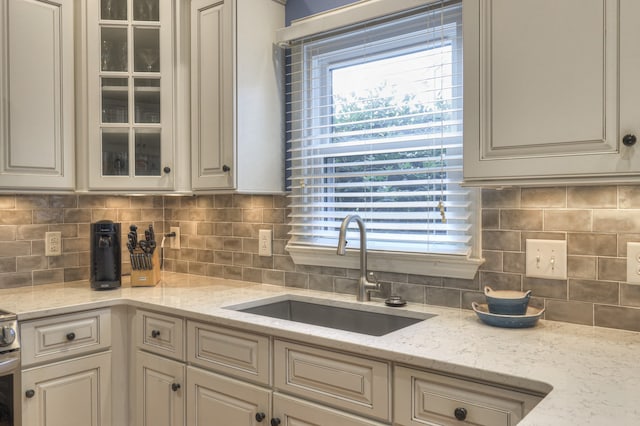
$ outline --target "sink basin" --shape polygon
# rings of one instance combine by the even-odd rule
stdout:
[[[357,305],[347,303],[288,295],[265,299],[227,307],[227,309],[308,324],[376,336],[381,336],[435,316],[431,314],[406,311],[400,311],[392,312],[393,308]]]

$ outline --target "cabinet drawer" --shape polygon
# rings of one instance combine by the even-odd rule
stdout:
[[[137,310],[135,319],[137,334],[136,341],[139,348],[158,354],[179,360],[184,361],[184,320],[180,318],[158,313],[142,310]]]
[[[388,421],[390,412],[390,395],[389,364],[384,362],[283,341],[276,340],[274,344],[274,385],[277,389],[354,412]]]
[[[44,318],[20,323],[22,348],[21,353],[23,367],[39,363],[52,361],[106,349],[111,346],[111,339],[110,310],[105,309]]]
[[[540,397],[516,391],[428,372],[402,367],[396,367],[394,386],[394,409],[396,424],[401,425],[460,425],[464,419],[465,424],[496,426],[509,426],[516,425],[541,399]],[[461,418],[456,418],[456,412]]]
[[[188,322],[188,362],[209,369],[266,385],[270,385],[270,341],[268,337],[224,328],[202,323]]]

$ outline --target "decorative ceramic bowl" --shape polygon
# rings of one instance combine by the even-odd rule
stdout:
[[[526,313],[523,315],[501,315],[490,313],[486,304],[479,304],[475,302],[472,302],[472,307],[480,319],[485,323],[492,326],[507,328],[524,328],[533,327],[537,322],[544,312],[544,308],[528,307]]]
[[[488,307],[490,313],[504,315],[523,315],[526,313],[531,293],[531,290],[526,292],[506,290],[494,290],[485,285],[484,290]]]

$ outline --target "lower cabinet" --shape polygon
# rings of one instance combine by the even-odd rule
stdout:
[[[273,419],[272,424],[284,426],[315,426],[319,425],[342,426],[382,426],[383,424],[359,417],[343,412],[306,401],[285,395],[274,393],[273,398]]]
[[[22,386],[23,392],[22,405],[22,426],[106,426],[111,424],[111,352],[104,352],[99,354],[86,356],[27,369],[22,371]]]
[[[395,424],[407,426],[418,425],[442,426],[468,424],[482,426],[515,426],[542,398],[538,396],[518,391],[425,371],[405,367],[395,366],[394,399]]]
[[[138,350],[136,357],[136,391],[135,395],[136,401],[136,426],[179,426],[185,424],[185,367],[184,363],[161,357]]]
[[[204,426],[213,424],[243,426],[250,426],[270,423],[271,417],[270,405],[271,390],[243,382],[214,373],[194,367],[187,367],[187,424],[191,426]]]

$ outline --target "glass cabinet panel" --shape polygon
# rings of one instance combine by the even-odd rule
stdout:
[[[160,157],[161,140],[159,129],[136,129],[135,136],[135,174],[139,176],[161,176]]]
[[[134,0],[133,6],[133,10],[134,20],[139,21],[159,21],[159,0]]]
[[[129,175],[129,163],[128,159],[129,133],[128,129],[102,129],[102,174],[108,176]]]
[[[134,78],[135,114],[135,123],[160,123],[160,79]]]
[[[101,0],[100,18],[103,20],[127,20],[127,0]]]
[[[135,54],[134,65],[134,70],[137,72],[160,72],[160,54],[159,29],[140,28],[136,27],[134,30],[134,50]]]
[[[118,27],[103,27],[101,33],[101,71],[127,71],[128,67],[128,56],[127,29]]]
[[[129,123],[128,112],[128,107],[129,103],[128,96],[128,78],[102,78],[102,123]]]

